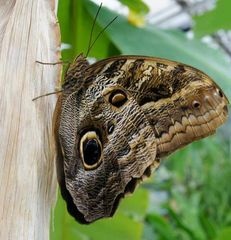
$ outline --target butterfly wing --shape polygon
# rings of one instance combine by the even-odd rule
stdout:
[[[159,164],[158,159],[167,155],[187,144],[213,133],[227,118],[227,99],[221,89],[206,75],[198,70],[188,66],[162,59],[132,56],[124,56],[103,60],[86,67],[82,73],[82,77],[77,79],[81,84],[73,84],[73,78],[70,78],[71,83],[71,89],[66,89],[59,98],[54,119],[56,145],[58,149],[57,154],[57,166],[62,195],[66,199],[69,212],[80,222],[89,223],[103,217],[112,216],[116,209],[120,200],[125,194],[133,191],[138,182],[151,173],[151,168],[156,168]],[[79,71],[78,62],[75,62],[76,70]]]

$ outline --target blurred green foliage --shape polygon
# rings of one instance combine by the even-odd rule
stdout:
[[[222,29],[227,30],[231,29],[231,13],[230,15],[231,7],[231,1],[229,0],[217,0],[216,8],[204,14],[199,16],[194,16],[195,25],[194,30],[194,31],[198,37],[214,33],[219,30]]]
[[[67,212],[65,203],[59,195],[51,224],[51,240],[58,240],[99,240],[107,239],[146,240],[201,240],[205,239],[212,240],[231,240],[231,189],[228,184],[231,179],[231,157],[230,124],[226,124],[218,131],[217,135],[192,144],[174,154],[168,159],[163,161],[159,170],[136,190],[132,197],[128,197],[122,201],[117,212],[113,218],[100,220],[88,226],[78,224]],[[109,27],[95,44],[89,55],[98,59],[121,54],[146,55],[166,58],[194,66],[205,72],[215,79],[218,84],[224,89],[227,95],[231,100],[231,73],[230,64],[222,51],[218,49],[213,49],[203,43],[198,39],[187,39],[184,33],[177,30],[161,30],[152,25],[140,28],[130,25],[124,17],[120,17]],[[60,0],[58,13],[61,30],[62,43],[68,43],[70,47],[62,51],[63,59],[68,60],[72,59],[81,52],[87,52],[90,33],[97,6],[86,0]],[[103,7],[97,20],[92,39],[95,39],[98,34],[116,14]],[[216,26],[222,27],[225,25],[216,22]],[[216,13],[219,19],[223,18],[220,13]],[[202,23],[197,18],[198,28]],[[220,0],[219,4],[223,1],[227,4],[228,0]],[[137,13],[142,5],[138,5]],[[133,4],[132,9],[137,5]]]

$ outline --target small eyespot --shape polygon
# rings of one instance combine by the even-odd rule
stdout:
[[[127,95],[121,90],[116,90],[112,92],[109,98],[109,103],[110,103],[114,106],[118,108],[125,104],[128,99],[127,100]]]
[[[80,152],[84,167],[86,170],[90,170],[94,169],[101,163],[102,145],[100,140],[98,136],[95,131],[87,131],[82,137],[80,141]]]
[[[112,133],[114,130],[115,126],[113,122],[110,122],[108,125],[108,134],[112,134]]]
[[[220,97],[222,98],[223,96],[223,94],[221,90],[219,89],[217,89],[217,91]]]
[[[198,101],[194,100],[192,104],[195,109],[199,109],[200,107],[200,103]]]

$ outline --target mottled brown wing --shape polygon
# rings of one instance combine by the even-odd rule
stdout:
[[[112,216],[116,209],[119,201],[126,193],[132,192],[139,181],[145,176],[149,176],[152,168],[156,168],[159,164],[158,160],[185,145],[193,141],[212,134],[227,118],[227,99],[220,88],[206,75],[198,70],[188,66],[162,59],[132,56],[122,56],[101,61],[89,66],[84,57],[80,55],[68,70],[65,79],[64,90],[59,99],[54,117],[54,128],[57,151],[57,172],[62,194],[67,203],[68,210],[79,222],[89,223],[103,217]]]

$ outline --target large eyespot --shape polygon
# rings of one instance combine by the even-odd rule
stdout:
[[[127,100],[127,95],[121,90],[118,89],[112,92],[111,93],[109,97],[109,103],[118,108],[125,104],[126,103],[128,99]]]
[[[102,152],[102,146],[101,141],[98,136],[96,132],[92,130],[85,133],[82,137],[80,141],[80,152],[84,167],[87,170],[91,170],[95,168],[100,164],[102,160],[101,156]]]

